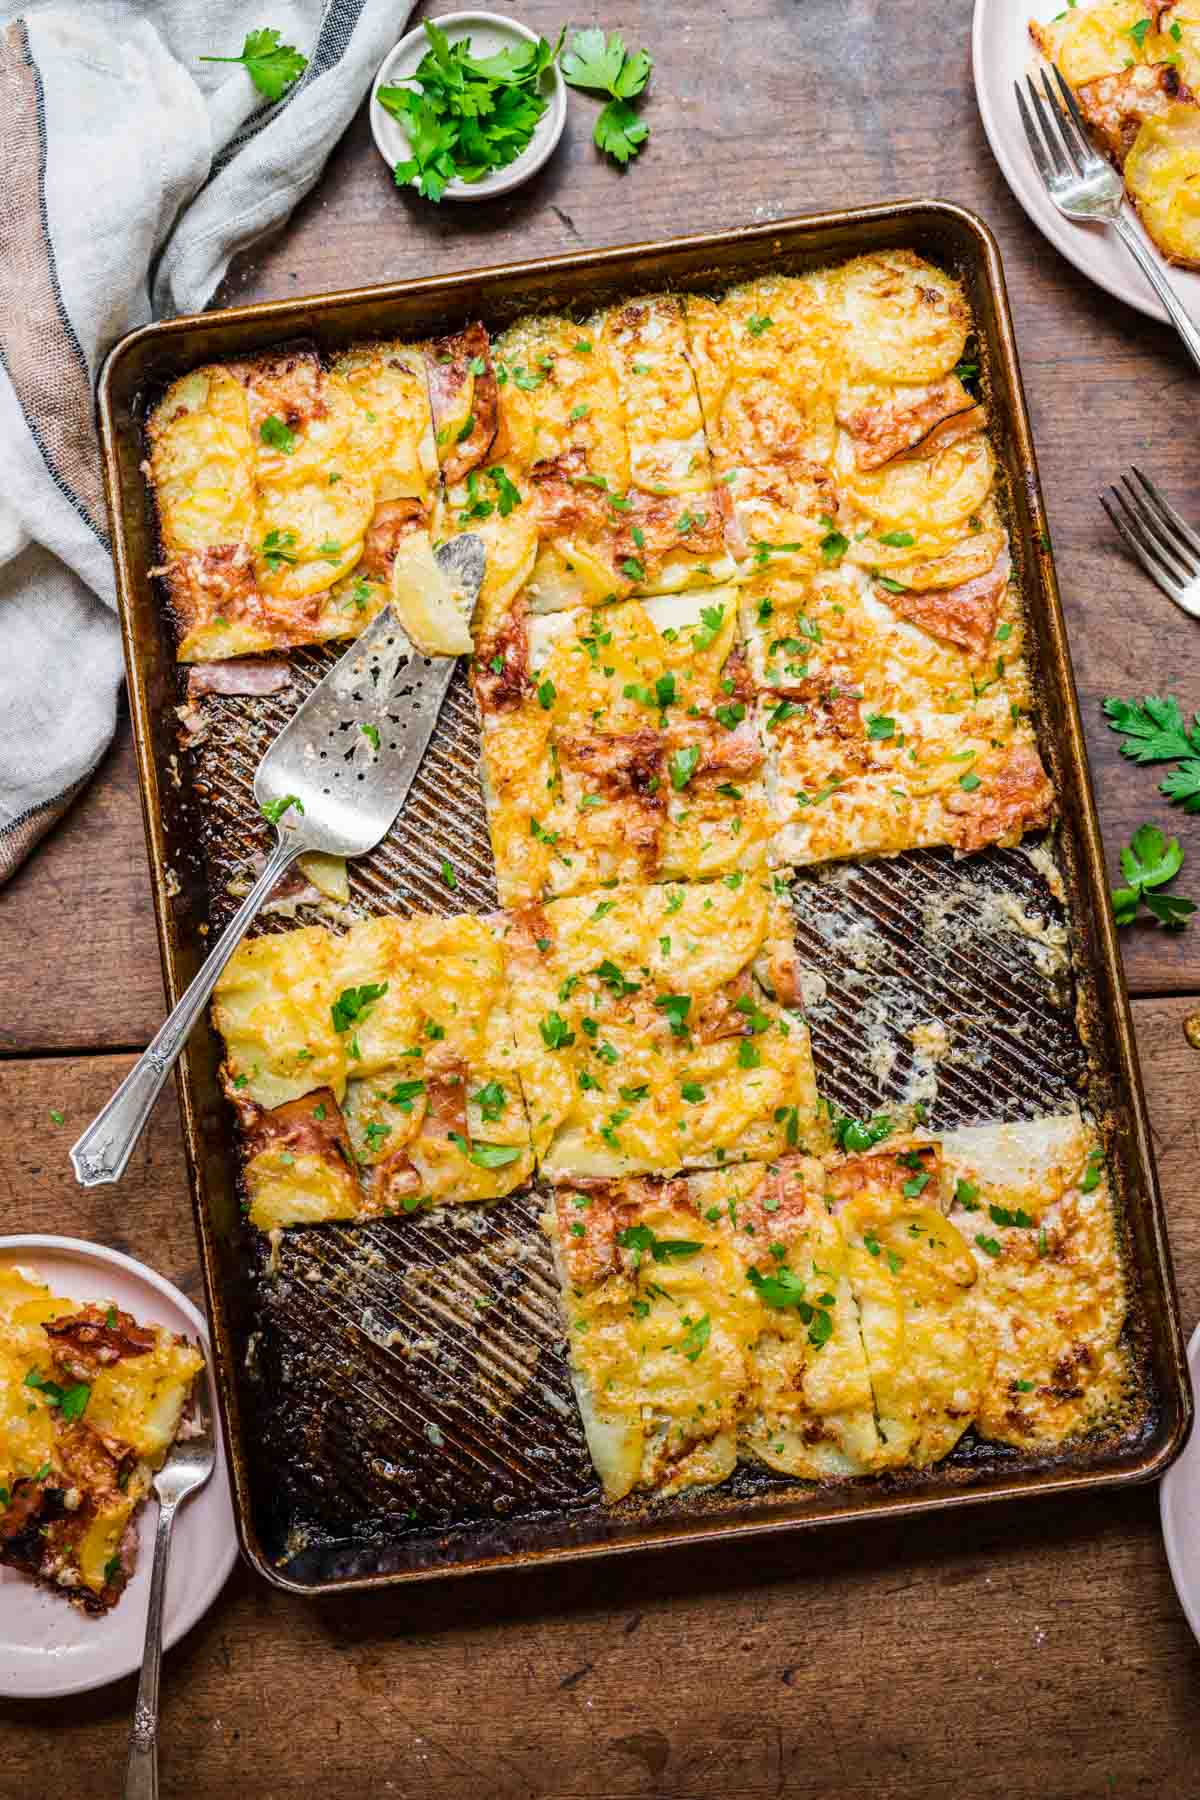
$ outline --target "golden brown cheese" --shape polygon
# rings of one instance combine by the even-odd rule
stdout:
[[[386,600],[391,561],[401,527],[427,531],[437,474],[424,360],[419,350],[391,343],[348,353],[326,370],[313,351],[288,351],[196,371],[173,384],[148,419],[149,473],[157,500],[166,585],[179,633],[180,661],[205,661],[356,635]]]
[[[953,588],[889,591],[886,578],[870,580],[848,566],[821,579],[768,572],[743,585],[741,605],[767,749],[767,787],[773,826],[772,861],[800,864],[944,843],[968,852],[991,842],[1011,842],[1048,820],[1053,797],[1030,729],[1028,677],[1022,651],[1022,621],[1001,533],[989,543],[994,568]],[[945,563],[948,575],[969,566],[965,553]]]
[[[612,888],[525,909],[510,920],[504,945],[520,1066],[534,1148],[543,1172],[553,1180],[675,1170],[771,1156],[822,1142],[808,1035],[799,1007],[798,977],[788,915],[765,878],[749,874],[738,882]]]
[[[262,1228],[412,1209],[423,1200],[481,1200],[509,1192],[530,1176],[532,1165],[501,957],[494,928],[481,918],[371,918],[337,938],[319,926],[252,940],[240,946],[217,984],[213,1017],[226,1042],[225,1089],[250,1122],[246,1181],[253,1222]],[[316,1121],[295,1108],[307,1095],[323,1110]]]
[[[491,662],[491,641],[476,660],[476,685],[484,720],[484,782],[501,899],[506,903],[571,893],[610,880],[694,879],[761,867],[765,855],[766,817],[761,775],[763,756],[737,640],[737,593],[729,588],[535,617],[509,649],[524,660],[500,683]]]
[[[1200,109],[1195,98],[1200,85],[1200,21],[1173,6],[1143,5],[1140,0],[1086,0],[1046,25],[1031,23],[1030,32],[1037,47],[1075,90],[1080,108],[1101,147],[1124,173],[1127,190],[1151,239],[1169,261],[1188,267],[1200,267],[1200,228],[1194,196],[1200,175]]]
[[[968,1294],[977,1276],[968,1244],[940,1210],[940,1158],[936,1145],[911,1143],[833,1162],[826,1172],[826,1188],[846,1244],[850,1282],[858,1306],[880,1437],[879,1466],[926,1465],[948,1454],[975,1418],[983,1379],[972,1330]]]
[[[1111,1194],[1101,1146],[1093,1129],[1075,1115],[1018,1124],[956,1130],[944,1139],[944,1197],[951,1221],[971,1248],[977,1273],[967,1301],[984,1383],[976,1420],[981,1436],[1032,1450],[1057,1444],[1118,1420],[1129,1393],[1131,1371],[1122,1335],[1128,1300]]]
[[[820,1163],[794,1155],[772,1170],[753,1163],[671,1180],[631,1178],[560,1187],[544,1223],[556,1247],[572,1373],[592,1457],[611,1502],[638,1488],[665,1494],[726,1478],[739,1456],[806,1478],[862,1472],[878,1450],[871,1391],[840,1236],[824,1204]]]
[[[134,1517],[180,1426],[203,1356],[183,1339],[159,1327],[143,1327],[115,1306],[84,1305],[54,1295],[28,1271],[0,1265],[0,1561],[72,1596],[93,1611],[115,1605],[132,1571]]]

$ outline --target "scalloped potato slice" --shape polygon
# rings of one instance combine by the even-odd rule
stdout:
[[[991,490],[994,476],[994,457],[986,435],[982,434],[954,443],[930,460],[893,462],[876,471],[847,471],[842,478],[844,492],[875,526],[887,533],[906,532],[917,534],[919,542],[933,541],[956,532],[971,516],[977,516]]]
[[[1125,164],[1125,182],[1147,232],[1168,260],[1181,266],[1200,269],[1200,108],[1179,104],[1171,107],[1164,116],[1145,120]]]
[[[195,370],[172,385],[154,412],[149,423],[151,475],[158,495],[163,548],[169,552],[251,542],[256,528],[252,446],[245,390],[225,369],[214,367]]]
[[[851,381],[877,380],[909,384],[934,381],[950,372],[961,359],[970,327],[970,314],[960,283],[909,250],[895,250],[854,259],[836,272],[829,283],[831,315],[844,334],[846,361]]]
[[[1178,50],[1178,44],[1163,32],[1148,31],[1135,38],[1132,30],[1146,20],[1152,10],[1145,0],[1099,0],[1094,6],[1070,8],[1045,25],[1031,22],[1029,31],[1038,50],[1057,65],[1072,87],[1125,70],[1131,63],[1160,62]]]

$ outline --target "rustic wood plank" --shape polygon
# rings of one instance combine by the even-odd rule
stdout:
[[[0,893],[0,1055],[145,1044],[162,1022],[164,999],[130,723],[122,705],[116,740],[98,773],[62,821]]]
[[[1200,470],[1177,420],[1190,403],[1192,370],[1174,336],[1098,292],[1033,231],[1005,186],[982,133],[969,79],[969,7],[944,9],[935,33],[913,0],[894,0],[882,15],[865,0],[810,0],[802,12],[764,0],[742,0],[710,10],[638,0],[620,18],[628,39],[649,44],[658,61],[646,113],[653,130],[646,152],[625,175],[603,161],[589,142],[594,102],[572,95],[565,141],[544,172],[519,193],[492,204],[433,207],[396,191],[360,115],[332,157],[324,179],[282,235],[250,252],[235,269],[219,297],[227,302],[291,295],[620,241],[708,229],[907,194],[946,194],[981,211],[1004,249],[1110,863],[1142,820],[1169,821],[1193,856],[1200,847],[1200,818],[1185,819],[1156,793],[1157,773],[1124,764],[1099,712],[1102,695],[1173,689],[1189,710],[1200,704],[1200,636],[1124,557],[1094,497],[1132,459],[1153,471],[1176,501],[1200,518]],[[160,1018],[161,992],[133,764],[125,734],[90,790],[2,896],[6,928],[0,936],[0,1053],[98,1048],[144,1042]],[[1126,933],[1126,970],[1137,993],[1200,991],[1200,929],[1171,936],[1152,926]],[[554,0],[529,0],[522,15],[552,36],[562,19]],[[30,944],[53,986],[28,979]]]
[[[855,1800],[962,1800],[1097,1800],[1109,1793],[1197,1794],[1200,1655],[1173,1596],[1159,1536],[1156,1493],[1142,1490],[1061,1504],[1027,1505],[780,1543],[638,1558],[598,1568],[472,1582],[338,1603],[306,1604],[268,1588],[240,1567],[208,1616],[166,1660],[163,1733],[163,1799],[222,1800],[237,1790],[311,1800],[356,1793],[459,1800],[476,1790],[497,1800],[762,1800],[781,1794]],[[65,1148],[131,1059],[102,1056],[11,1062],[4,1071],[7,1131],[0,1141],[0,1201],[6,1230],[54,1229],[102,1239],[149,1260],[195,1295],[198,1285],[177,1118],[169,1097],[156,1112],[139,1158],[122,1189],[81,1192],[72,1183]],[[1143,1000],[1134,1006],[1187,1326],[1200,1317],[1200,1217],[1192,1180],[1200,1146],[1193,1099],[1200,1056],[1182,1035],[1195,1001]],[[63,1705],[0,1703],[5,1792],[115,1791],[134,1694],[131,1681]]]

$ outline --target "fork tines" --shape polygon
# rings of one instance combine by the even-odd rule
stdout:
[[[1164,498],[1146,475],[1135,467],[1119,486],[1100,496],[1102,505],[1123,542],[1169,598],[1192,616],[1200,616],[1200,537]]]
[[[1031,151],[1043,180],[1049,188],[1055,182],[1092,174],[1099,167],[1107,167],[1092,144],[1074,95],[1058,68],[1053,67],[1043,74],[1041,89],[1032,74],[1025,77],[1029,100],[1028,105],[1020,83],[1015,84],[1017,102]]]

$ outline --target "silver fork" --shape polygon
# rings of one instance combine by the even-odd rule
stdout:
[[[1131,474],[1123,477],[1124,487],[1113,487],[1100,500],[1110,520],[1127,547],[1168,597],[1191,617],[1200,617],[1200,536],[1162,496],[1146,475],[1134,466]]]
[[[119,1181],[158,1096],[220,976],[259,909],[291,862],[309,850],[349,858],[368,852],[384,838],[406,798],[435,725],[457,661],[456,657],[426,657],[416,653],[389,606],[373,621],[316,686],[264,755],[254,779],[255,800],[276,826],[277,838],[261,875],[211,951],[183,996],[117,1090],[69,1152],[78,1182],[87,1188]],[[485,570],[485,546],[477,534],[461,533],[435,552],[440,567],[453,583],[468,618],[476,602]]]
[[[1093,145],[1071,89],[1057,68],[1043,74],[1041,89],[1032,75],[1026,77],[1028,104],[1020,83],[1015,84],[1017,103],[1034,161],[1051,198],[1063,214],[1073,219],[1113,226],[1157,293],[1195,363],[1200,367],[1200,333],[1178,296],[1155,252],[1150,248],[1123,206],[1124,185],[1120,176]]]
[[[208,1390],[207,1366],[197,1374],[192,1400],[196,1434],[175,1443],[152,1483],[159,1505],[142,1666],[129,1744],[124,1800],[158,1800],[157,1743],[163,1614],[167,1571],[176,1511],[184,1499],[207,1483],[215,1463],[215,1448]]]

